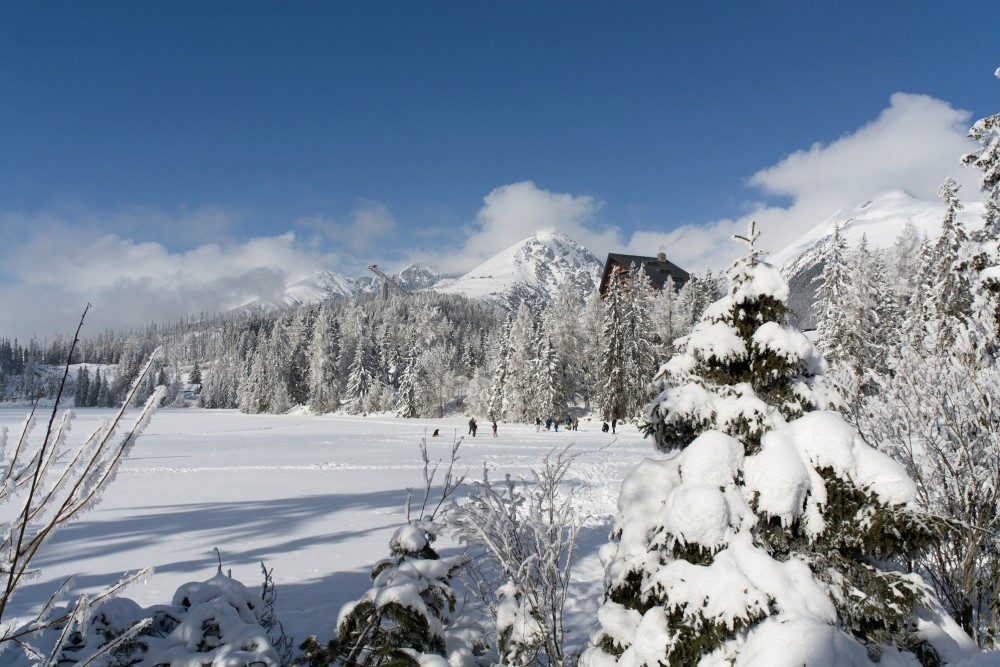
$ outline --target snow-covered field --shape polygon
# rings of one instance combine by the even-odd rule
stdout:
[[[297,644],[311,634],[329,639],[341,604],[357,598],[369,585],[368,572],[377,560],[386,556],[389,536],[403,521],[407,489],[423,486],[419,442],[427,434],[431,459],[447,459],[454,438],[464,436],[458,468],[469,473],[467,482],[481,478],[485,463],[492,479],[525,476],[553,448],[573,444],[572,451],[582,453],[569,474],[579,514],[589,517],[581,536],[573,595],[568,607],[573,645],[584,642],[595,618],[603,578],[596,551],[606,541],[622,479],[642,458],[655,452],[633,424],[620,426],[616,437],[600,432],[600,422],[581,420],[578,432],[536,432],[535,426],[499,424],[499,438],[492,438],[484,417],[477,438],[468,437],[465,416],[433,420],[407,420],[384,416],[245,415],[232,410],[160,409],[101,501],[100,505],[60,531],[35,561],[42,574],[27,584],[14,599],[14,614],[23,615],[44,602],[61,580],[75,574],[77,592],[96,591],[116,580],[123,571],[153,566],[156,574],[123,593],[143,606],[168,602],[181,583],[209,579],[218,567],[213,547],[221,550],[224,568],[250,588],[260,587],[260,561],[274,570],[280,619]],[[68,443],[79,443],[110,410],[79,409]],[[16,437],[26,412],[23,408],[0,408],[0,423]],[[441,438],[428,437],[438,427]],[[458,547],[444,544],[445,554]]]

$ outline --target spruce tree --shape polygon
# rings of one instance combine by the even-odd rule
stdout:
[[[416,392],[416,361],[411,359],[407,365],[401,379],[396,409],[397,416],[404,418],[414,418],[419,416]]]
[[[74,400],[74,406],[78,408],[87,406],[87,402],[90,382],[89,371],[86,366],[81,365],[78,369],[75,381]]]
[[[631,387],[629,356],[629,313],[621,273],[613,273],[610,278],[606,297],[602,336],[602,356],[600,362],[600,385],[601,413],[604,420],[620,419],[628,415],[629,396],[628,392]]]
[[[605,594],[598,616],[600,624],[580,662],[585,667],[717,664],[733,665],[869,665],[892,654],[896,664],[940,665],[940,650],[959,657],[972,648],[969,638],[940,618],[941,607],[928,586],[904,569],[910,557],[941,539],[943,523],[913,510],[914,486],[900,465],[864,443],[839,412],[822,409],[835,400],[824,380],[819,355],[803,335],[784,324],[788,286],[777,270],[758,259],[753,227],[744,239],[751,250],[730,268],[730,294],[708,308],[679,355],[666,366],[667,389],[653,402],[650,429],[660,450],[683,450],[662,460],[647,459],[624,480],[613,543],[601,553],[606,570]]]
[[[202,385],[202,376],[200,366],[196,360],[190,372],[188,380],[190,384],[198,385]]]
[[[849,304],[850,276],[848,268],[847,246],[839,226],[835,224],[833,232],[827,243],[822,257],[823,271],[815,280],[818,284],[813,309],[816,315],[816,330],[817,346],[828,362],[834,366],[848,366],[847,342],[852,328],[852,320]]]
[[[499,335],[494,346],[494,359],[493,374],[488,397],[487,416],[492,422],[504,418],[508,401],[507,392],[507,379],[510,373],[511,346],[510,342],[514,319],[509,316],[503,330]]]
[[[807,411],[825,407],[838,399],[823,375],[822,359],[802,333],[786,325],[788,285],[775,268],[759,260],[759,252],[751,247],[756,235],[752,231],[750,237],[743,237],[751,246],[750,253],[733,264],[729,271],[729,294],[706,309],[701,320],[687,339],[683,350],[662,368],[658,379],[665,388],[653,401],[644,431],[653,438],[659,451],[669,451],[683,447],[703,431],[717,429],[746,441],[749,453],[755,453],[764,432],[775,423],[800,416]]]

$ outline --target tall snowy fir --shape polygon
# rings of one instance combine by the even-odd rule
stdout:
[[[605,568],[605,593],[598,615],[599,625],[580,661],[584,667],[684,665],[772,666],[906,664],[933,666],[970,655],[976,647],[943,612],[930,587],[904,569],[913,555],[938,543],[942,523],[914,510],[915,488],[902,466],[864,443],[839,412],[823,409],[837,401],[824,378],[821,357],[804,335],[784,324],[788,286],[774,268],[758,259],[753,225],[744,240],[751,250],[729,269],[730,293],[707,309],[677,356],[662,369],[667,386],[651,406],[649,431],[669,457],[644,461],[624,480],[613,541],[600,551]]]
[[[513,317],[508,317],[505,326],[498,336],[494,345],[493,364],[493,374],[489,391],[487,416],[492,420],[502,419],[505,413],[507,402],[506,387],[507,379],[510,373],[511,349],[511,333],[514,323]]]
[[[815,279],[818,284],[814,306],[817,321],[816,326],[817,346],[827,361],[834,367],[850,367],[847,341],[850,337],[854,325],[850,304],[850,292],[851,278],[848,265],[848,254],[846,242],[843,237],[839,226],[835,226],[833,232],[826,245],[822,258],[823,270],[820,276]]]
[[[623,280],[621,273],[611,273],[606,297],[602,336],[602,356],[600,362],[600,385],[601,415],[606,420],[625,418],[628,414],[629,395],[632,379],[628,374],[632,370],[629,360],[629,334],[628,307]]]
[[[786,325],[788,286],[775,268],[758,260],[757,250],[733,264],[728,273],[729,295],[708,307],[690,335],[682,341],[682,351],[660,369],[658,378],[665,388],[651,404],[648,421],[644,428],[662,452],[683,447],[703,431],[717,428],[728,434],[745,440],[751,453],[759,446],[760,436],[777,422],[794,418],[810,410],[824,408],[838,400],[824,376],[821,357],[801,333]]]

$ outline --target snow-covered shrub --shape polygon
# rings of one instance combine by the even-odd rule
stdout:
[[[470,571],[474,580],[473,588],[483,599],[495,622],[497,650],[500,664],[518,666],[533,664],[564,665],[567,658],[564,645],[565,631],[563,615],[571,574],[578,524],[573,508],[572,494],[562,492],[560,487],[575,457],[565,448],[548,454],[540,467],[532,471],[533,480],[517,483],[507,476],[502,484],[493,484],[486,474],[470,496],[458,502],[449,516],[452,531],[476,553],[477,566]]]
[[[450,463],[443,479],[440,499],[434,508],[427,509],[437,467],[429,462],[425,437],[420,443],[424,466],[424,495],[418,519],[412,519],[409,499],[406,512],[407,523],[396,530],[389,542],[390,556],[376,563],[371,572],[372,586],[361,598],[344,605],[338,617],[336,636],[324,645],[314,635],[301,644],[303,654],[298,663],[318,667],[334,664],[370,667],[464,667],[473,663],[472,638],[467,632],[451,628],[456,610],[457,596],[452,586],[453,579],[466,562],[464,555],[442,558],[432,546],[442,528],[434,519],[447,498],[461,483],[463,478],[454,478],[453,471],[461,438],[453,444]]]
[[[822,364],[807,338],[783,324],[787,286],[774,269],[756,259],[750,229],[751,252],[730,269],[731,295],[711,306],[686,342],[686,352],[666,368],[669,385],[651,410],[652,429],[661,449],[682,449],[666,459],[645,461],[623,482],[614,541],[601,550],[606,570],[605,596],[599,612],[599,626],[580,662],[587,667],[618,665],[869,665],[873,663],[934,666],[975,653],[975,643],[945,614],[932,589],[906,567],[912,557],[941,540],[944,523],[915,509],[915,486],[901,465],[867,445],[839,413],[818,408],[835,401],[822,377]]]
[[[153,667],[277,667],[283,663],[268,638],[266,629],[262,626],[265,602],[238,581],[220,571],[205,582],[190,582],[178,588],[170,604],[143,608],[128,599],[113,599],[95,609],[82,631],[74,633],[58,657],[59,665],[99,664],[120,667],[137,664]],[[92,662],[96,656],[102,657],[100,662]]]

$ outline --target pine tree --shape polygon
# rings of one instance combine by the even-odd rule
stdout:
[[[89,407],[98,407],[98,399],[102,382],[102,377],[100,369],[99,367],[95,372],[93,379],[89,382],[86,404]]]
[[[934,333],[942,345],[950,345],[956,334],[956,325],[966,319],[970,313],[972,297],[969,285],[958,264],[965,246],[968,241],[968,236],[957,214],[963,208],[957,196],[959,185],[949,177],[940,188],[939,195],[946,205],[946,210],[942,225],[941,235],[934,247],[932,259],[933,265],[934,284],[928,298],[927,310],[932,313],[936,326]]]
[[[202,385],[202,375],[200,367],[196,360],[189,374],[188,380],[189,384],[198,385]]]
[[[88,368],[85,366],[79,366],[75,380],[74,403],[75,408],[86,407],[89,393],[89,387],[90,381]]]
[[[647,435],[652,435],[659,451],[668,451],[682,447],[700,433],[713,428],[746,440],[751,454],[758,447],[761,435],[775,423],[800,416],[807,411],[825,407],[837,399],[823,376],[822,359],[802,334],[786,325],[788,286],[776,269],[760,261],[758,251],[753,250],[729,269],[730,292],[727,296],[709,307],[686,342],[685,349],[664,366],[660,378],[666,387],[651,405],[649,421],[644,427]]]
[[[514,321],[512,317],[508,317],[505,327],[496,340],[494,355],[495,359],[493,373],[488,400],[488,408],[487,415],[490,420],[494,421],[502,419],[506,414],[507,390],[507,380],[510,370],[511,345],[510,340]]]
[[[602,336],[602,355],[600,364],[601,378],[600,400],[602,417],[607,420],[620,419],[628,415],[629,398],[628,393],[631,387],[629,355],[630,342],[629,315],[623,281],[621,273],[613,273],[610,278],[606,297]]]
[[[416,366],[415,361],[411,359],[402,375],[396,409],[397,416],[404,418],[414,418],[419,416],[416,392]]]
[[[309,368],[309,405],[315,413],[325,413],[337,408],[336,361],[337,357],[334,335],[336,330],[331,326],[330,315],[326,307],[321,308],[312,331],[312,337],[307,352]]]
[[[818,286],[813,309],[816,315],[816,330],[817,346],[829,363],[835,367],[849,367],[848,341],[853,327],[849,296],[850,292],[851,278],[848,267],[848,256],[846,242],[841,233],[840,226],[836,224],[822,256],[823,271],[816,279]]]
[[[364,339],[358,340],[355,350],[354,357],[348,372],[347,389],[347,396],[351,402],[351,409],[356,412],[361,412],[364,407],[364,402],[372,388],[373,380],[370,368],[370,362]]]
[[[620,417],[640,418],[652,395],[652,379],[657,371],[652,313],[651,295],[653,290],[649,277],[644,270],[630,271],[629,290],[626,296],[627,321],[628,325],[627,346],[628,369],[627,376],[631,384],[626,391],[627,402]]]
[[[621,665],[695,665],[702,661],[730,665],[871,664],[886,656],[930,666],[940,663],[933,641],[970,644],[967,637],[934,619],[941,607],[927,585],[904,569],[910,557],[940,540],[943,524],[910,508],[916,490],[900,465],[863,443],[838,412],[823,409],[832,398],[823,379],[820,357],[802,334],[784,325],[788,287],[776,269],[758,260],[753,225],[745,239],[751,250],[729,269],[730,293],[707,309],[679,355],[667,365],[668,388],[653,404],[651,429],[661,449],[682,449],[677,455],[643,462],[623,483],[614,542],[604,553],[606,588],[592,645],[581,658],[582,667]]]

